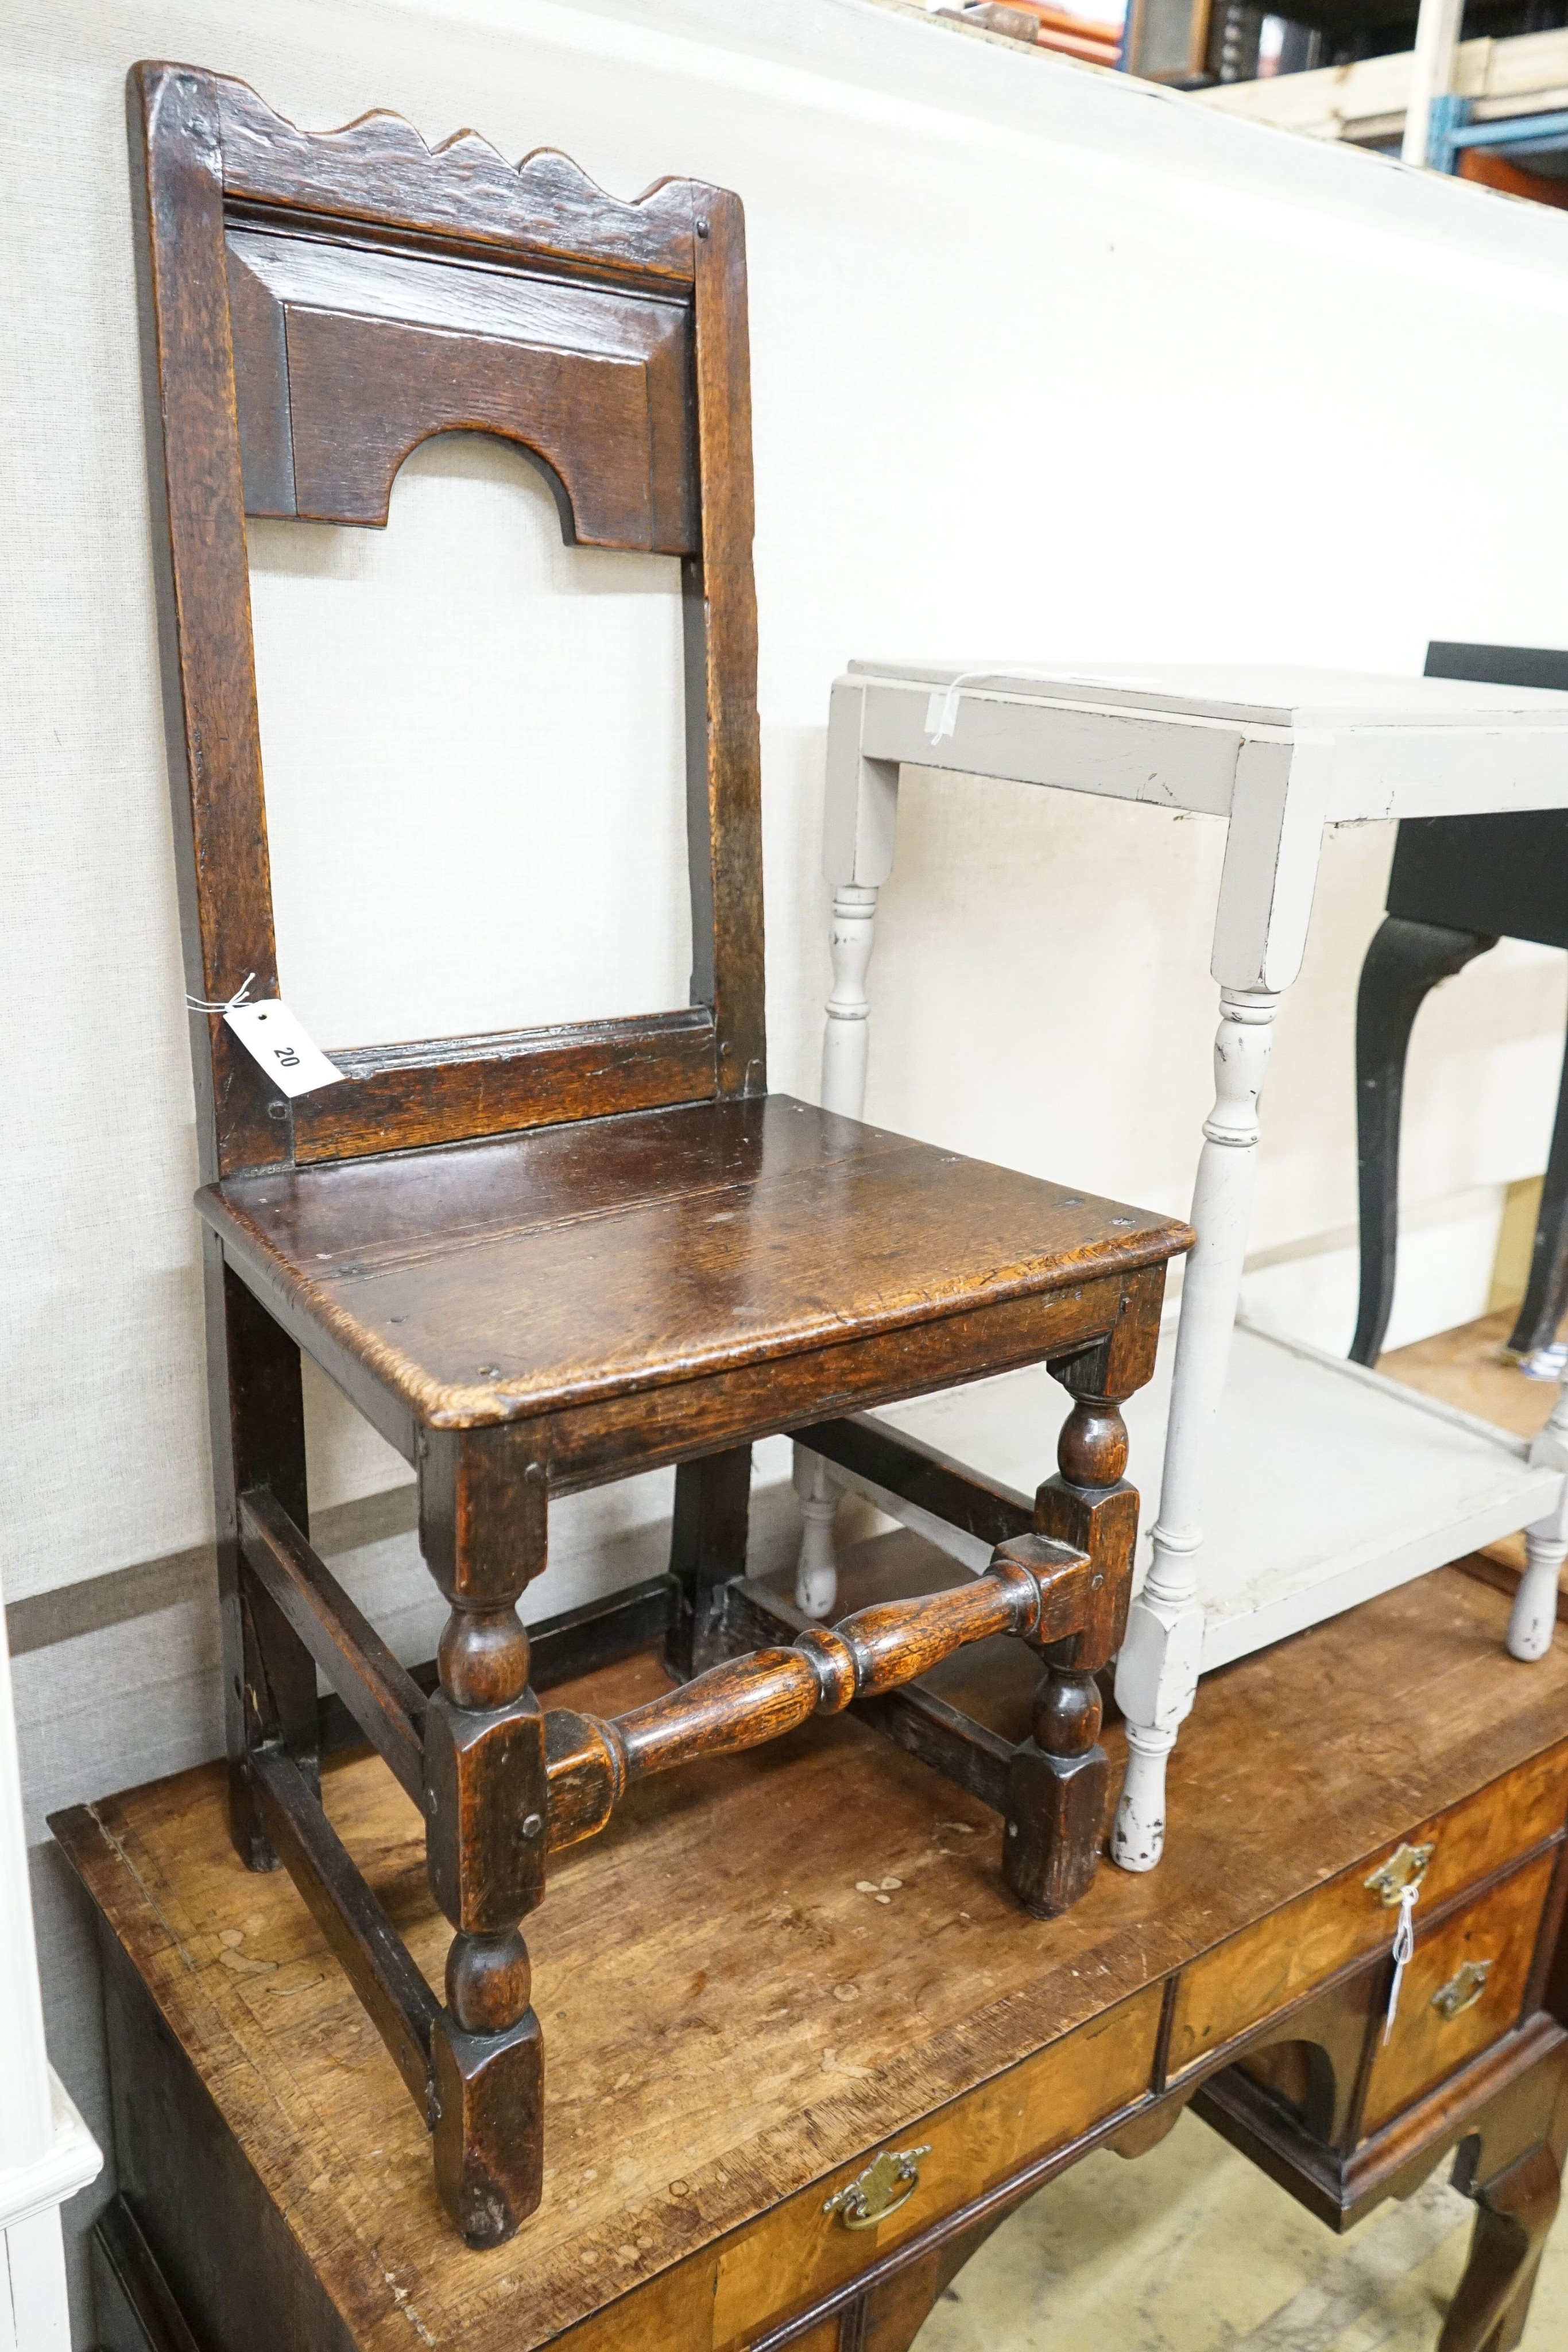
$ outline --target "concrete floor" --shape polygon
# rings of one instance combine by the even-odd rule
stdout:
[[[1061,2352],[1089,2340],[1116,2352],[1435,2352],[1447,2306],[1464,2266],[1473,2208],[1448,2186],[1448,2161],[1405,2204],[1387,2203],[1346,2236],[1337,2238],[1189,2113],[1157,2148],[1133,2163],[1102,2151],[1047,2187],[1000,2227],[951,2285],[916,2339],[914,2352]],[[1556,1401],[1556,1387],[1525,1381],[1496,1358],[1513,1318],[1511,1310],[1384,1357],[1379,1370],[1524,1435],[1533,1435]],[[1545,2253],[1521,2352],[1563,2352],[1568,2346],[1568,2221],[1561,2219]],[[1499,1557],[1522,1565],[1521,1538],[1491,1548]]]
[[[1435,2352],[1445,2312],[1464,2265],[1473,2208],[1448,2185],[1448,2162],[1406,2203],[1387,2203],[1343,2238],[1323,2227],[1189,2113],[1156,2149],[1133,2162],[1103,2150],[1048,2186],[1001,2225],[952,2284],[916,2338],[914,2352],[1064,2352],[1090,2341],[1116,2352]],[[1549,2242],[1521,2352],[1562,2352],[1568,2340],[1568,2226],[1561,2223]]]

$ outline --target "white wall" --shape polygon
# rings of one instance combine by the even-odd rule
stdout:
[[[9,536],[9,832],[23,883],[5,951],[14,1056],[8,1215],[18,1466],[5,1567],[14,1597],[184,1549],[208,1533],[191,1187],[192,1123],[154,660],[121,116],[123,69],[137,54],[178,55],[235,71],[313,128],[384,101],[437,138],[473,120],[507,152],[558,142],[618,193],[676,168],[739,187],[750,240],[774,1063],[779,1082],[812,1088],[823,969],[816,863],[821,734],[828,680],[854,652],[1284,656],[1413,668],[1429,634],[1555,643],[1568,636],[1549,516],[1568,467],[1557,412],[1568,349],[1568,222],[1228,119],[1125,81],[960,37],[856,0],[468,0],[417,8],[22,0],[10,25],[11,356],[20,376]],[[308,1005],[389,1026],[513,997],[527,963],[509,940],[476,990],[473,885],[423,844],[424,919],[380,913],[386,808],[455,825],[557,776],[572,706],[610,717],[595,758],[622,776],[528,950],[543,972],[584,935],[625,930],[612,888],[633,774],[621,696],[670,655],[653,563],[601,604],[618,634],[611,676],[580,698],[581,664],[534,665],[514,615],[537,593],[506,525],[530,499],[516,459],[459,454],[419,460],[384,538],[267,525],[256,535],[264,731],[287,823],[312,757],[318,791],[350,795],[369,867],[336,903],[283,863],[282,950]],[[1032,1165],[1059,1165],[1068,1103],[1075,1173],[1174,1206],[1185,1198],[1205,1076],[1201,914],[1217,846],[1151,815],[936,787],[911,794],[878,974],[877,1112]],[[1502,973],[1494,958],[1434,1007],[1412,1118],[1428,1198],[1539,1167],[1559,981]],[[1260,1244],[1344,1224],[1350,1199],[1343,1005],[1386,851],[1369,837],[1330,862],[1313,951],[1322,977],[1286,1018],[1268,1107]],[[1524,1083],[1485,1132],[1442,1098],[1501,1003]],[[438,616],[426,646],[393,639],[402,727],[386,725],[387,661],[345,658],[400,586]],[[327,1411],[323,1498],[382,1484],[388,1466]],[[366,970],[378,915],[401,972],[393,1004]],[[519,756],[519,715],[548,688],[544,758]],[[903,925],[942,941],[894,992]],[[431,562],[449,567],[462,629],[441,624]],[[465,628],[484,692],[463,692],[454,649]],[[334,688],[356,720],[308,740]],[[494,872],[477,877],[488,920],[505,929]],[[640,946],[678,971],[667,929]]]
[[[162,54],[235,72],[312,129],[389,104],[435,140],[472,121],[508,154],[556,143],[622,195],[671,171],[706,176],[743,193],[750,247],[771,1041],[775,1083],[813,1094],[827,962],[818,862],[823,719],[830,679],[852,655],[1278,658],[1417,670],[1428,635],[1568,645],[1557,518],[1568,486],[1568,218],[1198,110],[1167,94],[957,36],[860,0],[13,0],[0,37],[9,93],[3,184],[12,410],[4,536],[7,1027],[5,1576],[33,1814],[211,1751],[215,1733],[192,1114],[155,658],[120,91],[131,60]],[[328,1044],[667,999],[684,971],[672,726],[674,617],[664,568],[552,548],[538,493],[515,455],[459,442],[423,453],[399,484],[385,537],[267,525],[253,541],[265,751],[276,797],[283,983]],[[1207,935],[1220,845],[1211,826],[1139,809],[912,776],[873,968],[873,1115],[946,1141],[1173,1209],[1186,1204],[1208,1081]],[[1421,1229],[1398,1313],[1406,1334],[1477,1310],[1501,1184],[1542,1167],[1564,1023],[1563,960],[1515,949],[1472,967],[1424,1013],[1412,1070],[1406,1187]],[[1330,845],[1304,978],[1283,1016],[1266,1105],[1253,1303],[1343,1345],[1354,1189],[1351,1010],[1359,956],[1378,917],[1390,840],[1370,826]],[[406,1653],[431,1639],[405,1497],[358,1507],[404,1474],[321,1383],[312,1384],[313,1484],[366,1605],[390,1612]],[[657,1562],[662,1488],[583,1498],[539,1606]],[[39,1856],[60,2066],[93,2114],[80,1924]],[[758,1515],[765,1542],[788,1542],[788,1502],[771,1487]],[[460,853],[481,823],[499,846],[467,875]]]

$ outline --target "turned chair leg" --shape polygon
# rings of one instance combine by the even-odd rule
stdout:
[[[1560,2204],[1563,2147],[1543,2142],[1526,2152],[1492,2179],[1470,2189],[1478,2210],[1468,2263],[1439,2339],[1439,2352],[1510,2352],[1522,2336],[1542,2249]]]
[[[794,1481],[802,1513],[802,1534],[795,1586],[795,1604],[810,1618],[827,1618],[832,1613],[838,1596],[834,1530],[840,1494],[821,1456],[799,1444],[794,1450]]]
[[[1098,1744],[1103,1706],[1094,1675],[1049,1667],[1036,1694],[1030,1737],[1015,1749],[1009,1772],[1003,1861],[1006,1881],[1035,1917],[1055,1917],[1071,1908],[1092,1883],[1105,1822],[1109,1765],[1104,1749]]]
[[[1374,937],[1364,960],[1358,990],[1355,1045],[1360,1237],[1360,1294],[1356,1331],[1349,1352],[1351,1361],[1373,1365],[1382,1349],[1393,1302],[1397,1251],[1398,1214],[1397,1180],[1404,1073],[1414,1020],[1430,989],[1494,946],[1496,938],[1388,915]]]
[[[1566,1051],[1526,1291],[1508,1346],[1510,1352],[1524,1358],[1554,1342],[1568,1304],[1568,1055]]]
[[[670,1671],[684,1680],[705,1671],[725,1655],[721,1636],[725,1584],[746,1573],[752,1448],[745,1445],[677,1466],[669,1571],[678,1586],[677,1614],[665,1641],[665,1661]]]
[[[209,1233],[204,1240],[206,1312],[231,1836],[246,1866],[262,1872],[278,1867],[278,1856],[262,1826],[248,1772],[248,1759],[262,1745],[281,1744],[313,1790],[319,1789],[317,1676],[311,1655],[261,1585],[245,1570],[241,1560],[238,1497],[249,1489],[266,1487],[303,1533],[308,1529],[300,1352],[223,1261],[218,1239]]]
[[[542,2048],[521,1921],[543,1898],[549,1813],[543,1715],[528,1685],[529,1641],[515,1607],[525,1585],[545,1567],[547,1496],[543,1475],[530,1471],[518,1488],[493,1472],[480,1441],[490,1433],[424,1433],[420,1466],[421,1542],[427,1562],[452,1607],[438,1651],[439,1685],[425,1713],[424,1761],[428,1874],[433,1895],[456,1931],[447,1958],[446,2006],[435,2024],[432,2053],[438,2110],[434,2126],[437,2190],[470,2245],[493,2246],[508,2238],[540,2201],[542,2176]]]
[[[1030,1736],[1015,1749],[1009,1773],[1003,1847],[1004,1876],[1018,1897],[1035,1916],[1056,1917],[1077,1902],[1093,1880],[1106,1824],[1110,1762],[1098,1741],[1103,1705],[1095,1675],[1113,1655],[1125,1624],[1137,1523],[1137,1492],[1123,1479],[1128,1444],[1119,1400],[1140,1381],[1134,1377],[1124,1390],[1109,1374],[1111,1347],[1057,1370],[1075,1396],[1058,1440],[1059,1475],[1042,1485],[1036,1497],[1035,1531],[1087,1553],[1092,1564],[1094,1607],[1084,1631],[1040,1650],[1046,1670],[1036,1694]]]

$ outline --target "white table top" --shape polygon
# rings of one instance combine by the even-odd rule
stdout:
[[[829,726],[823,867],[830,881],[877,887],[892,869],[899,768],[904,764],[1133,801],[1230,820],[1212,969],[1224,988],[1278,992],[1299,970],[1324,824],[1568,807],[1568,692],[1285,666],[859,661],[834,684]]]
[[[939,689],[960,684],[964,690],[1054,704],[1083,704],[1103,709],[1158,713],[1179,719],[1223,720],[1245,726],[1313,732],[1354,728],[1560,727],[1568,731],[1568,694],[1550,690],[1296,666],[1141,663],[1042,665],[854,660],[849,666],[851,674]]]

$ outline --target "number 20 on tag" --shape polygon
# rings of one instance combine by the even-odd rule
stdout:
[[[234,1006],[225,1013],[225,1022],[284,1094],[291,1098],[342,1081],[342,1073],[319,1050],[281,1001],[272,1001]]]

